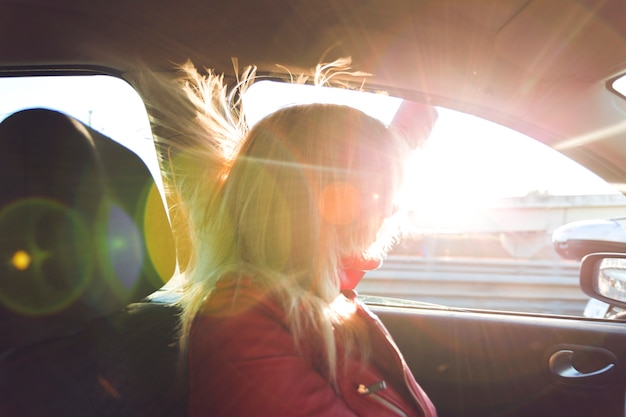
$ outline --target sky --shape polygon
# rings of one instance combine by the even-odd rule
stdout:
[[[473,202],[479,205],[490,205],[496,198],[524,196],[532,192],[560,195],[612,194],[618,192],[600,178],[565,156],[543,144],[516,131],[483,119],[448,109],[438,108],[437,122],[424,148],[416,153],[410,165],[413,187],[410,192],[415,196],[415,202],[420,204],[433,198]],[[304,85],[296,86],[282,83],[263,82],[253,85],[248,94],[247,104],[252,108],[251,118],[254,122],[264,115],[286,105],[319,101],[352,105],[389,125],[400,104],[400,99],[377,94],[331,89]]]
[[[531,192],[549,193],[555,195],[611,194],[617,192],[598,177],[552,149],[511,129],[468,115],[439,107],[439,116],[435,127],[426,145],[414,155],[410,165],[411,175],[405,197],[410,204],[455,205],[462,201],[464,205],[489,206],[499,197],[523,196]],[[0,120],[17,110],[32,107],[46,107],[64,111],[130,148],[142,157],[154,174],[159,174],[145,106],[136,92],[124,81],[109,76],[87,76],[83,77],[56,77],[0,78]],[[351,105],[389,124],[400,104],[400,99],[376,94],[264,81],[253,85],[243,98],[249,121],[253,123],[270,112],[286,105],[320,101]]]

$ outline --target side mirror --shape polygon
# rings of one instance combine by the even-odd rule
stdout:
[[[583,292],[591,297],[621,308],[626,308],[626,254],[622,253],[596,253],[585,256],[582,260],[580,271],[580,285]]]
[[[566,224],[554,230],[552,236],[553,246],[556,252],[564,259],[580,260],[588,254],[604,252],[612,252],[626,253],[626,229],[622,223],[625,219],[602,219],[600,220],[590,220],[578,221]]]

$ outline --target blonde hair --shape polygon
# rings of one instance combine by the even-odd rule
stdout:
[[[356,345],[366,341],[367,336],[346,317],[330,308],[340,291],[339,272],[343,260],[349,257],[378,258],[394,241],[395,234],[381,235],[382,222],[393,214],[393,200],[402,180],[404,165],[409,149],[406,141],[379,121],[351,107],[326,104],[299,105],[281,109],[263,119],[248,132],[238,104],[233,108],[232,96],[227,97],[223,79],[210,72],[204,78],[190,65],[185,65],[176,84],[187,101],[187,122],[193,126],[185,126],[179,115],[161,115],[159,142],[170,154],[169,169],[170,197],[177,201],[184,229],[190,236],[192,248],[186,273],[187,283],[182,299],[183,306],[181,344],[185,349],[191,324],[218,281],[224,277],[247,277],[257,286],[276,295],[282,304],[297,347],[311,330],[320,335],[329,378],[334,381],[338,354],[348,354]],[[250,69],[238,85],[240,95],[255,74]],[[345,352],[336,352],[336,337],[341,337]],[[168,97],[181,97],[177,92]],[[178,116],[177,121],[167,119]]]

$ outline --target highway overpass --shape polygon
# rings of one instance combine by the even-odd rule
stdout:
[[[578,220],[626,217],[626,197],[620,194],[577,196],[557,196],[538,194],[534,194],[523,197],[503,199],[488,207],[480,208],[466,202],[459,201],[460,211],[458,207],[453,214],[433,217],[430,213],[423,212],[418,208],[409,213],[413,229],[408,234],[413,238],[440,236],[461,236],[466,239],[470,236],[487,236],[496,237],[509,255],[515,258],[530,258],[539,251],[551,245],[551,234],[559,226]],[[454,249],[450,247],[447,255],[454,256]]]

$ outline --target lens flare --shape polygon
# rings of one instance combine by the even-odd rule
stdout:
[[[105,234],[100,236],[104,251],[101,254],[102,263],[109,272],[109,278],[122,284],[124,290],[131,290],[137,283],[137,281],[141,275],[141,271],[144,260],[144,252],[141,234],[130,215],[117,205],[113,205],[108,212]]]
[[[332,224],[339,225],[347,224],[355,220],[358,216],[361,209],[360,193],[353,185],[342,182],[336,182],[326,186],[322,191],[319,203],[319,208],[321,216],[328,222]]]
[[[13,255],[11,259],[11,263],[14,268],[20,271],[24,271],[30,267],[32,260],[31,256],[27,251],[23,250],[17,250]]]
[[[93,260],[91,256],[91,237],[86,224],[77,212],[57,202],[41,198],[31,198],[17,201],[3,208],[0,213],[0,258],[5,260],[0,265],[2,277],[0,281],[0,304],[9,309],[22,314],[33,316],[47,315],[61,310],[79,298],[91,279],[93,270]]]
[[[175,247],[171,231],[171,227],[165,212],[159,192],[156,186],[152,186],[147,199],[144,214],[144,230],[147,253],[160,278],[164,284],[173,276],[176,266]]]

